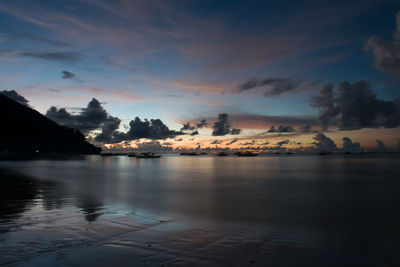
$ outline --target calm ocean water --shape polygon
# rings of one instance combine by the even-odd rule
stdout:
[[[0,264],[23,265],[85,265],[90,264],[103,265],[117,264],[135,266],[197,266],[396,266],[400,266],[400,158],[396,155],[339,155],[325,156],[275,155],[250,158],[201,156],[197,157],[166,155],[159,159],[139,159],[124,157],[107,157],[91,156],[67,160],[52,161],[48,160],[0,162],[1,188],[0,205]]]

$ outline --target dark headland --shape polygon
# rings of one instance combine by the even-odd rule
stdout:
[[[2,126],[0,133],[0,158],[19,157],[47,156],[54,155],[76,155],[99,154],[101,149],[87,142],[84,135],[80,131],[62,126],[44,116],[35,110],[29,107],[19,103],[1,94],[0,95],[0,121]]]

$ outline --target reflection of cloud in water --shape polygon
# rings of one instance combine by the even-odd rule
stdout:
[[[82,211],[86,220],[89,222],[96,221],[97,218],[102,215],[103,206],[103,202],[99,201],[97,198],[90,196],[84,196],[82,197],[77,199],[77,203],[76,204]]]

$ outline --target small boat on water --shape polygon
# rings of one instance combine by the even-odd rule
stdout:
[[[138,155],[136,155],[136,158],[159,158],[162,156],[160,155],[156,155],[153,153],[148,152],[146,153],[142,153]]]
[[[243,151],[245,152],[237,152],[234,154],[240,157],[251,157],[258,156],[258,154],[248,151]]]
[[[228,154],[224,152],[220,152],[216,155],[219,156],[228,156]]]
[[[131,157],[136,157],[136,153],[132,152],[133,153],[130,153],[126,156]]]

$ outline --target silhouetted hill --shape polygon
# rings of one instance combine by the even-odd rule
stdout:
[[[19,153],[35,153],[38,151],[42,153],[77,154],[96,154],[100,153],[101,149],[85,141],[85,136],[79,131],[61,126],[29,107],[18,103],[5,96],[0,93],[0,121],[1,125],[0,136],[0,151],[5,151]]]

